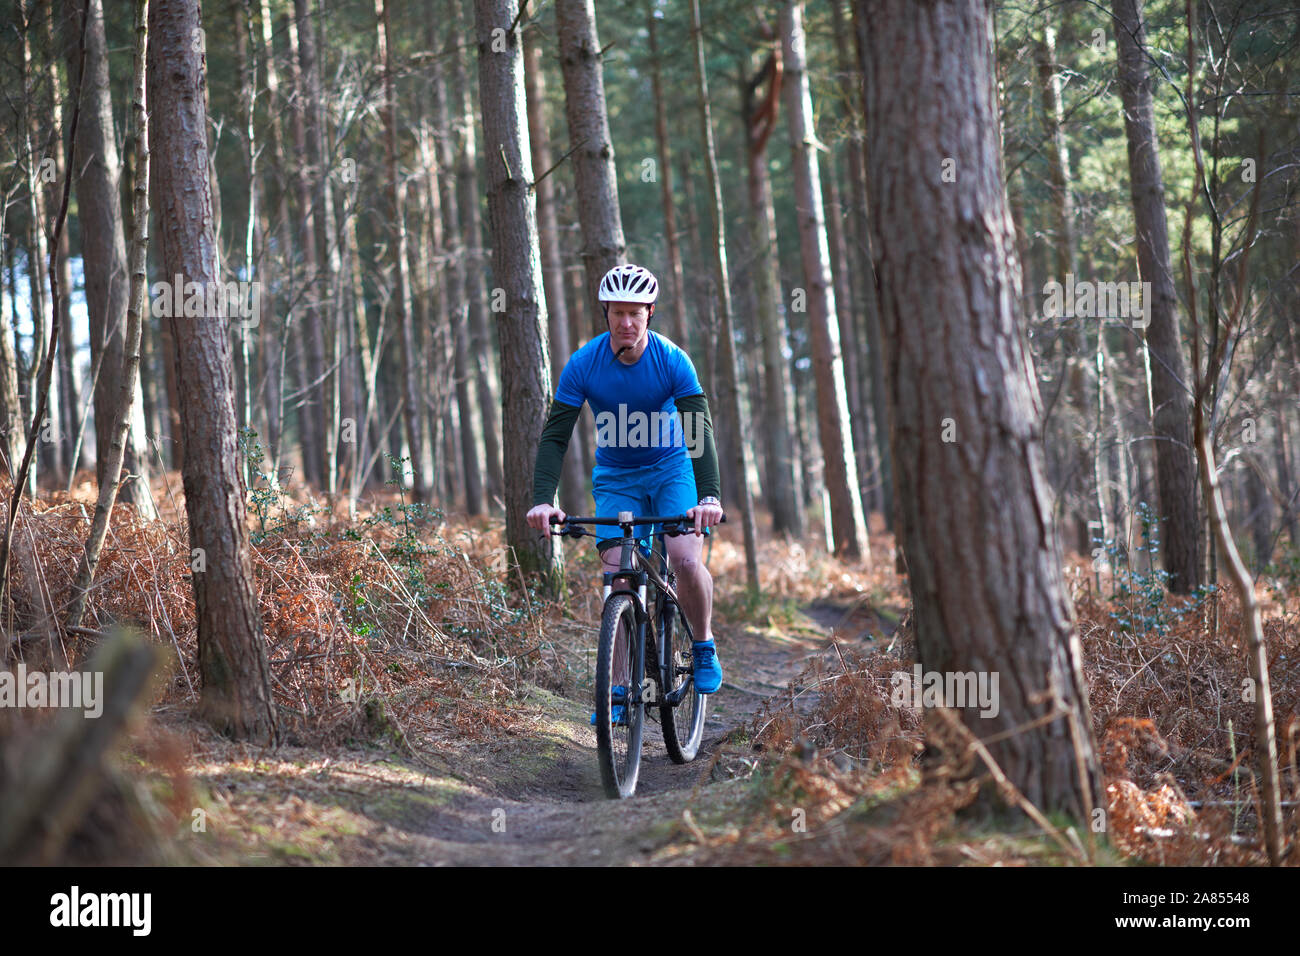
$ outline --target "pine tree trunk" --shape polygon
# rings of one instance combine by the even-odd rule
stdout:
[[[301,41],[297,18],[291,16],[286,18],[288,40],[288,84],[293,93],[290,112],[294,154],[294,183],[300,224],[299,243],[303,261],[302,289],[295,287],[295,293],[301,292],[297,336],[301,343],[301,352],[297,359],[299,396],[298,415],[304,479],[319,488],[323,486],[325,477],[325,436],[322,429],[324,401],[325,349],[321,315],[322,281],[315,223],[322,211],[317,209],[313,194],[308,152],[307,119],[307,95],[301,65]]]
[[[832,288],[828,245],[822,203],[806,63],[801,6],[788,2],[781,13],[781,30],[786,72],[786,116],[792,142],[794,179],[809,327],[812,340],[819,430],[836,552],[852,559],[869,557],[855,456],[851,438],[835,296]]]
[[[586,295],[585,271],[581,265],[569,265],[566,269],[566,305],[569,316],[570,340],[577,349],[591,338],[591,329],[581,305]],[[583,474],[588,476],[594,467],[595,455],[595,437],[594,415],[589,404],[585,402],[576,425],[568,454],[581,459]],[[568,247],[565,258],[567,262],[576,263],[579,257],[576,248]],[[568,234],[571,243],[579,242],[574,229],[569,229]]]
[[[1274,395],[1273,407],[1276,423],[1275,465],[1279,495],[1283,503],[1282,525],[1287,531],[1289,544],[1292,549],[1300,549],[1300,528],[1297,521],[1297,508],[1293,492],[1294,481],[1290,458],[1291,441],[1288,420],[1285,385],[1280,381]]]
[[[87,74],[82,93],[80,125],[75,152],[76,187],[90,333],[92,362],[99,362],[99,376],[93,386],[95,421],[97,481],[104,481],[103,459],[110,444],[114,411],[112,404],[124,362],[122,336],[126,309],[127,273],[124,228],[118,188],[121,169],[114,131],[103,9],[100,0],[91,0],[85,33]],[[147,514],[153,513],[147,485],[147,463],[137,451],[140,437],[133,434],[129,441],[124,470],[141,478],[123,484],[118,496]],[[67,45],[70,83],[74,89],[80,86],[76,37],[80,29],[80,2],[68,0],[70,41]],[[132,402],[142,401],[137,389]]]
[[[784,316],[778,308],[781,298],[775,214],[766,148],[768,136],[774,127],[779,113],[782,67],[778,48],[772,55],[764,110],[757,109],[752,100],[764,74],[763,70],[746,84],[744,111],[747,133],[747,178],[754,276],[753,287],[763,369],[763,433],[768,449],[765,471],[766,495],[773,520],[773,533],[802,537],[804,530],[804,510],[797,490],[800,472],[796,470],[792,438],[794,423],[791,413],[789,364],[785,356],[788,337]]]
[[[749,456],[747,443],[741,439],[744,423],[741,416],[726,253],[723,200],[714,143],[699,0],[692,0],[692,27],[696,80],[699,93],[699,117],[711,199],[714,278],[720,324],[719,371],[720,405],[727,460],[734,472],[738,493],[737,506],[744,536],[747,588],[754,593],[759,589],[755,518],[748,480]]]
[[[1153,104],[1147,65],[1141,0],[1112,0],[1118,46],[1118,85],[1123,102],[1140,277],[1150,284],[1151,300],[1143,303],[1146,310],[1146,339],[1151,356],[1150,385],[1154,409],[1153,425],[1160,506],[1162,553],[1172,593],[1187,594],[1201,584],[1201,549],[1196,468],[1192,445],[1191,403],[1169,249],[1161,168],[1155,135]]]
[[[405,432],[409,450],[413,498],[417,501],[428,501],[429,485],[424,470],[421,422],[424,409],[419,363],[420,353],[413,310],[408,262],[408,244],[405,217],[406,183],[399,166],[397,147],[396,89],[391,54],[390,0],[375,0],[375,10],[379,28],[377,57],[383,65],[384,99],[382,117],[385,133],[385,150],[390,221],[393,232],[391,240],[394,269],[393,303],[403,348],[404,416]]]
[[[1082,553],[1091,553],[1093,548],[1113,539],[1109,485],[1109,456],[1103,444],[1104,426],[1104,379],[1107,356],[1103,320],[1098,324],[1096,349],[1089,355],[1087,330],[1081,327],[1062,332],[1061,339],[1065,349],[1064,372],[1074,425],[1061,436],[1067,449],[1067,472],[1078,477],[1075,517],[1081,528],[1097,527],[1097,535],[1086,534]],[[1047,13],[1042,38],[1034,42],[1051,190],[1052,229],[1051,246],[1055,254],[1055,281],[1065,284],[1078,274],[1070,160],[1063,124],[1064,115],[1060,74],[1056,59],[1056,31]],[[1090,522],[1087,516],[1094,510],[1087,502],[1085,475],[1092,471],[1096,522]],[[1091,460],[1089,470],[1081,457],[1086,454]]]
[[[417,140],[418,170],[412,181],[416,199],[415,241],[411,245],[413,286],[417,338],[420,344],[419,367],[423,403],[422,422],[423,471],[429,484],[430,502],[440,502],[446,511],[455,507],[456,497],[444,497],[439,482],[439,472],[445,471],[443,454],[449,406],[455,390],[455,337],[448,317],[442,264],[445,249],[438,172],[434,146],[422,95],[416,95],[418,115],[409,121]]]
[[[231,354],[225,319],[220,317],[176,318],[165,318],[175,335],[178,377],[187,384],[181,396],[182,425],[188,440],[182,471],[191,549],[202,689],[199,712],[217,730],[236,738],[275,743],[276,725],[265,646],[252,575],[246,519],[246,491],[238,469]],[[194,49],[193,38],[200,27],[198,0],[152,0],[149,16],[148,95],[164,273],[205,287],[218,280],[209,178],[203,54]]]
[[[1089,706],[1043,470],[1040,401],[1024,333],[1019,324],[1020,271],[1002,173],[992,57],[991,5],[983,0],[937,0],[920,10],[909,0],[868,0],[866,127],[873,145],[869,157],[872,233],[894,425],[894,456],[920,663],[928,673],[999,676],[996,714],[968,702],[961,719],[978,738],[1002,736],[986,745],[998,766],[1027,799],[1044,812],[1062,811],[1087,822],[1102,796]],[[926,308],[916,309],[917,290],[925,290]],[[956,182],[944,182],[944,168],[956,170]]]
[[[870,451],[869,418],[861,396],[863,382],[858,360],[859,349],[854,320],[858,310],[853,297],[843,225],[845,213],[840,194],[837,165],[833,155],[827,155],[825,165],[824,218],[826,222],[828,244],[845,381],[849,431],[854,448],[859,490],[864,516],[864,533],[868,527],[866,519],[871,509],[871,477],[877,470]]]
[[[601,48],[596,29],[594,0],[555,0],[555,16],[563,78],[572,163],[583,246],[581,255],[586,274],[587,296],[583,311],[591,315],[591,326],[598,335],[607,329],[598,300],[599,283],[608,270],[626,261],[626,248],[619,206],[613,146],[607,119]]]
[[[359,475],[366,451],[369,403],[363,384],[362,364],[368,361],[368,355],[363,353],[358,327],[365,331],[366,323],[365,302],[355,237],[355,201],[356,187],[354,182],[350,195],[344,198],[342,230],[341,267],[346,283],[343,288],[345,302],[344,357],[340,372],[342,393],[341,408],[343,430],[340,437],[342,445],[342,482],[346,490],[349,519],[354,517],[359,484]]]
[[[352,308],[351,339],[355,344],[360,369],[354,392],[353,407],[358,413],[354,426],[355,449],[349,489],[350,509],[355,508],[355,502],[363,488],[369,468],[366,464],[373,449],[383,445],[386,436],[378,430],[379,417],[376,408],[379,397],[377,385],[378,362],[371,344],[366,312],[362,266],[357,235],[357,216],[355,211],[359,196],[359,182],[353,184],[350,205],[354,212],[348,216],[345,226],[346,253],[351,279],[351,304]]]
[[[470,354],[470,328],[460,211],[455,188],[456,160],[447,101],[447,86],[441,64],[435,63],[432,84],[439,187],[444,228],[444,248],[456,251],[447,257],[446,276],[447,309],[453,332],[455,391],[459,423],[458,431],[467,513],[475,516],[483,513],[483,476],[480,461],[480,428],[478,412],[472,392],[473,365]],[[454,35],[448,35],[447,47],[459,41]]]
[[[39,138],[39,126],[34,105],[38,98],[32,48],[35,30],[25,7],[27,0],[18,0],[19,22],[16,26],[21,48],[21,82],[19,124],[23,156],[23,166],[26,174],[28,279],[33,329],[33,343],[26,391],[29,396],[36,396],[39,369],[44,359],[48,338],[47,322],[50,310],[47,239],[45,229],[46,216],[44,187],[40,180],[39,158],[35,145]],[[42,433],[48,426],[44,421],[36,423],[36,434],[30,437],[37,445],[28,476],[28,495],[36,496],[38,466],[43,469],[47,464]]]
[[[895,485],[892,462],[891,421],[889,417],[883,358],[884,345],[881,334],[877,298],[877,287],[870,242],[869,205],[861,117],[862,112],[861,99],[862,83],[865,77],[866,22],[861,12],[861,0],[852,0],[853,35],[856,55],[857,79],[847,99],[858,118],[853,121],[854,134],[849,153],[853,198],[852,222],[855,239],[855,270],[861,277],[863,292],[862,298],[865,345],[863,373],[870,376],[871,408],[876,455],[880,468],[881,499],[886,527],[897,528],[895,505]],[[847,52],[840,50],[841,69],[848,75]]]
[[[324,109],[321,96],[320,66],[317,57],[311,0],[294,0],[302,90],[305,95],[303,115],[307,151],[305,172],[309,180],[315,209],[313,220],[316,247],[323,255],[324,270],[317,280],[315,297],[320,304],[316,310],[317,320],[315,327],[310,327],[313,366],[318,348],[322,356],[319,371],[313,370],[313,376],[323,376],[316,389],[318,423],[314,427],[321,440],[322,489],[332,498],[337,492],[338,462],[338,339],[342,325],[341,269],[337,227],[324,136]]]
[[[282,449],[283,415],[283,374],[289,324],[285,321],[272,321],[269,316],[287,316],[288,309],[275,307],[279,304],[271,299],[268,290],[265,304],[272,309],[260,322],[262,366],[264,379],[263,402],[265,425],[263,435],[268,472],[273,483],[277,483]],[[267,112],[271,158],[268,174],[280,175],[286,169],[278,74],[273,43],[273,23],[268,0],[259,0],[261,40],[266,79]],[[293,238],[289,211],[287,183],[281,180],[276,187],[275,216],[279,254],[277,268],[289,279],[288,285],[293,288]]]
[[[460,115],[455,129],[459,140],[456,178],[464,240],[467,294],[469,299],[470,353],[481,420],[486,462],[486,498],[489,511],[505,500],[505,485],[502,465],[501,420],[501,403],[492,367],[495,346],[488,315],[488,307],[483,265],[483,230],[480,204],[483,193],[479,183],[476,161],[475,117],[470,82],[465,71],[463,44],[455,43],[452,60],[452,86],[459,97]]]
[[[116,384],[118,394],[113,404],[116,417],[112,424],[110,445],[104,451],[106,481],[100,484],[90,530],[78,565],[65,627],[81,627],[87,597],[106,538],[131,426],[132,394],[138,386],[141,335],[146,299],[146,256],[148,241],[150,146],[146,121],[146,58],[148,0],[136,0],[132,117],[129,143],[133,144],[134,160],[130,165],[132,194],[127,324],[124,334],[124,375]]]
[[[714,280],[697,276],[687,284],[694,304],[693,312],[697,318],[699,327],[697,340],[703,343],[704,361],[702,365],[697,362],[697,373],[706,394],[720,396],[715,372],[717,347],[717,299],[716,290],[709,290]],[[682,183],[689,257],[693,263],[705,263],[705,253],[700,239],[701,229],[698,214],[694,180],[691,174],[690,155],[684,151],[679,156],[682,169]]]
[[[506,309],[500,318],[505,473],[516,477],[531,474],[551,392],[546,336],[547,314],[539,248],[523,74],[524,60],[520,26],[515,25],[518,0],[475,0],[479,71],[486,162],[485,167],[489,215],[492,231],[493,275],[504,291]],[[527,526],[526,515],[531,506],[531,488],[522,480],[512,480],[506,487],[506,541],[523,571],[540,573],[549,592],[559,593],[564,554],[550,535],[540,537]]]
[[[556,383],[574,348],[570,338],[570,322],[564,284],[563,265],[556,208],[554,177],[548,176],[536,184],[537,211],[549,321],[549,349],[552,383]],[[539,177],[551,169],[553,163],[547,114],[544,52],[538,32],[525,35],[525,78],[528,100],[529,127],[534,173]],[[581,454],[565,454],[559,489],[560,507],[568,514],[582,514],[586,499],[586,481]]]
[[[57,357],[60,418],[61,457],[67,470],[67,487],[71,486],[74,477],[75,465],[71,458],[77,424],[78,390],[73,358],[74,340],[71,321],[71,294],[60,297],[59,337],[62,344]],[[50,4],[46,11],[46,78],[51,94],[51,128],[59,132],[52,137],[52,150],[57,182],[62,182],[67,173],[67,163],[62,132],[64,128],[63,91],[58,69],[58,50],[55,26],[58,8],[56,4]],[[60,288],[68,290],[73,289],[70,263],[70,239],[66,229],[61,232],[56,255],[56,267]]]
[[[23,447],[24,424],[18,392],[18,373],[15,356],[12,324],[9,309],[4,301],[5,277],[9,264],[6,226],[7,209],[0,203],[0,452],[5,457],[0,466],[0,473],[12,481],[18,469]]]
[[[652,92],[655,108],[655,133],[658,162],[657,172],[661,187],[661,198],[665,228],[665,243],[668,260],[666,282],[661,284],[660,304],[656,310],[658,314],[667,316],[673,340],[689,353],[692,343],[688,330],[683,268],[677,229],[666,105],[663,93],[654,2],[647,5],[648,46],[650,57]],[[666,286],[667,296],[662,295]]]

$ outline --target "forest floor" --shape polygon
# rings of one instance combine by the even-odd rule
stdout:
[[[602,790],[589,711],[596,614],[595,588],[579,585],[585,600],[548,607],[541,626],[570,663],[565,680],[523,681],[502,701],[489,681],[460,701],[467,714],[424,729],[394,726],[396,709],[364,722],[339,744],[289,745],[271,751],[228,742],[182,712],[154,712],[181,757],[174,772],[203,814],[200,832],[185,814],[169,853],[178,864],[512,865],[657,865],[838,863],[1069,864],[1075,858],[1021,816],[954,820],[964,795],[922,786],[912,758],[920,748],[917,721],[889,721],[879,693],[865,711],[860,701],[842,705],[864,687],[846,682],[834,696],[822,687],[848,675],[883,685],[891,672],[908,668],[898,624],[906,612],[906,592],[889,566],[871,572],[827,559],[779,599],[745,600],[741,585],[741,555],[735,546],[718,546],[715,631],[726,676],[721,692],[711,696],[702,746],[695,762],[678,766],[669,760],[656,719],[648,720],[637,792],[630,800],[609,800]],[[158,787],[163,802],[186,803],[172,785]],[[844,724],[818,747],[816,727]],[[782,559],[797,570],[805,557],[797,546]],[[408,699],[405,712],[419,713],[420,702]],[[854,745],[865,736],[874,739],[871,749]],[[594,576],[594,568],[581,564],[576,574]]]
[[[782,761],[754,742],[779,715],[772,706],[798,692],[792,712],[807,720],[821,703],[816,688],[791,691],[803,675],[841,669],[842,653],[879,654],[890,639],[902,607],[884,608],[873,622],[884,625],[876,637],[840,632],[854,605],[821,600],[807,605],[778,624],[726,626],[716,635],[727,676],[721,691],[711,697],[701,753],[692,764],[677,766],[667,757],[657,723],[649,722],[636,796],[619,802],[605,797],[600,780],[588,696],[567,696],[529,685],[512,708],[513,724],[475,739],[410,739],[411,747],[384,745],[322,749],[290,746],[262,754],[222,740],[192,721],[171,726],[196,744],[183,768],[205,808],[205,831],[185,834],[174,844],[178,862],[205,864],[488,865],[699,865],[713,862],[769,864],[891,862],[1068,864],[1072,858],[1025,821],[968,820],[917,853],[933,821],[909,821],[920,780],[914,771],[896,775],[878,788],[826,766],[816,784],[802,784],[775,771]],[[817,761],[805,742],[792,759],[809,780],[817,780]],[[921,808],[931,819],[943,811],[929,805]]]
[[[756,759],[749,741],[762,704],[782,692],[814,657],[830,663],[835,656],[825,622],[835,611],[823,603],[785,628],[728,627],[717,635],[727,679],[721,691],[711,697],[701,752],[693,763],[677,766],[667,757],[657,721],[649,719],[636,797],[619,802],[605,798],[597,766],[594,729],[589,725],[590,701],[529,686],[514,706],[516,725],[472,742],[453,739],[413,741],[419,754],[381,747],[333,751],[288,747],[265,757],[236,755],[239,748],[210,739],[212,750],[186,767],[195,783],[209,795],[208,831],[191,842],[196,862],[251,863],[303,862],[410,865],[664,863],[689,859],[703,848],[693,833],[726,832],[743,826],[751,814]],[[814,701],[805,698],[798,706],[809,711]]]
[[[907,580],[894,572],[890,535],[873,527],[873,561],[846,564],[798,543],[762,540],[759,595],[747,595],[739,543],[719,534],[706,555],[715,580],[714,627],[726,680],[710,701],[703,745],[693,764],[670,762],[655,719],[648,720],[637,795],[609,801],[602,791],[589,717],[600,589],[594,549],[569,544],[567,597],[559,602],[529,597],[509,579],[497,524],[416,515],[391,502],[352,520],[300,504],[255,522],[254,560],[282,739],[276,748],[226,740],[194,717],[198,680],[182,510],[174,500],[161,521],[144,522],[118,508],[92,608],[98,622],[132,622],[162,644],[170,659],[159,690],[130,737],[113,780],[140,814],[101,813],[69,843],[63,862],[205,865],[680,865],[735,864],[1123,865],[1129,862],[1254,865],[1261,859],[1247,758],[1252,707],[1232,696],[1244,670],[1231,601],[1195,606],[1160,600],[1157,618],[1072,560],[1065,575],[1077,612],[1107,798],[1105,834],[1053,816],[1036,823],[1018,809],[994,809],[948,758],[920,769],[924,744],[953,755],[966,750],[913,708],[890,698],[891,675],[912,670]],[[61,606],[85,520],[79,503],[58,498],[37,505],[27,551],[16,551],[15,594]],[[1288,799],[1296,788],[1294,742],[1300,727],[1300,615],[1286,590],[1274,593],[1265,615],[1275,657],[1274,694]],[[68,657],[83,660],[92,642],[71,642]]]

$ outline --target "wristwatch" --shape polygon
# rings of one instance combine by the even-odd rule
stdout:
[[[720,501],[717,497],[711,496],[701,498],[698,502],[699,505],[711,505],[720,506]]]

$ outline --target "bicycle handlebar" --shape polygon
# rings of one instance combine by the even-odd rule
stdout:
[[[553,525],[564,524],[585,524],[610,526],[654,524],[674,524],[693,523],[693,519],[683,514],[675,516],[634,516],[627,520],[623,520],[619,518],[570,516],[563,519],[554,514],[549,517],[549,523]],[[726,523],[726,517],[725,512],[718,523]]]

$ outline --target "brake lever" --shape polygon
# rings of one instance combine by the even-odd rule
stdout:
[[[589,532],[577,527],[568,527],[566,523],[558,526],[560,530],[550,530],[549,534],[553,536],[570,536],[574,537],[589,536],[595,536],[593,532]]]

